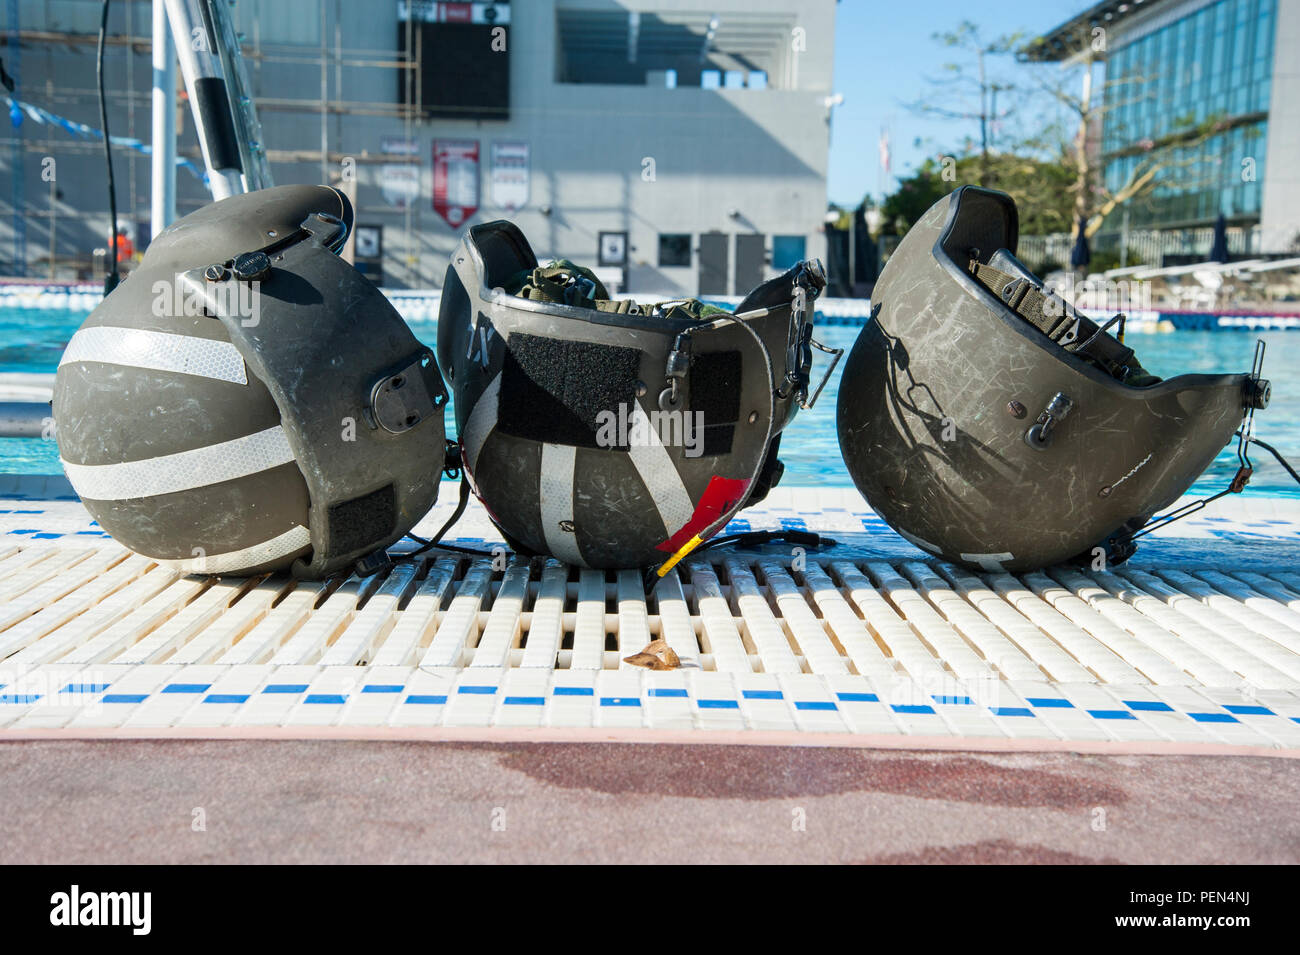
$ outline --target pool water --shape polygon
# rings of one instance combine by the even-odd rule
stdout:
[[[1265,376],[1273,382],[1271,407],[1257,415],[1257,436],[1273,445],[1296,466],[1300,466],[1300,337],[1295,332],[1182,331],[1164,334],[1130,334],[1127,339],[1149,371],[1167,377],[1182,373],[1232,372],[1249,370],[1257,337],[1266,341]],[[837,395],[843,367],[842,360],[812,411],[802,411],[787,430],[780,449],[786,468],[783,486],[846,486],[852,484],[839,453],[835,422]],[[85,312],[61,310],[24,310],[0,307],[0,372],[54,372],[66,342],[85,318]],[[56,473],[61,470],[54,442],[35,439],[0,439],[0,473]],[[1300,488],[1266,452],[1257,448],[1252,456],[1256,469],[1250,488],[1300,497]],[[1225,487],[1237,470],[1234,440],[1194,486],[1194,493],[1212,493]],[[827,326],[818,331],[818,339],[829,346],[850,349],[861,329],[851,326]],[[434,321],[411,322],[416,335],[432,345],[436,337]],[[814,375],[825,367],[826,356],[817,353]]]

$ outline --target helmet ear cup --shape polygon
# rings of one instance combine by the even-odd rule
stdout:
[[[329,575],[400,538],[428,511],[436,497],[443,456],[445,391],[436,363],[377,289],[330,250],[347,227],[339,194],[331,188],[294,186],[231,197],[183,218],[155,239],[140,268],[97,307],[69,343],[56,374],[53,405],[61,457],[68,477],[99,525],[128,549],[185,571],[240,575],[287,569],[311,578]]]

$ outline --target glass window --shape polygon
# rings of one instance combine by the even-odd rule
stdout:
[[[782,271],[788,270],[804,260],[806,251],[806,240],[804,235],[774,235],[772,241],[772,268]]]
[[[678,267],[691,265],[691,234],[660,234],[659,239],[659,267]]]

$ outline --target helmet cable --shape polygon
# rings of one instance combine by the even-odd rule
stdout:
[[[96,68],[100,117],[104,141],[105,158],[107,170],[107,186],[110,220],[110,239],[109,262],[104,285],[104,294],[108,295],[116,288],[120,281],[118,266],[118,235],[114,169],[113,165],[104,82],[104,55],[110,0],[103,0],[98,34]]]

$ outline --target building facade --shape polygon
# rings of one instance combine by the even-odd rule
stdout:
[[[1300,239],[1300,11],[1300,0],[1105,0],[1044,35],[1038,47],[1040,59],[1078,60],[1080,44],[1104,64],[1105,86],[1098,159],[1106,188],[1115,193],[1148,165],[1151,149],[1163,150],[1163,163],[1150,192],[1124,206],[1131,228],[1194,229],[1212,225],[1219,215],[1256,236],[1254,253],[1294,249]]]
[[[451,250],[467,225],[496,218],[515,218],[542,258],[563,257],[591,265],[624,290],[674,296],[739,294],[800,258],[823,254],[835,0],[538,0],[460,4],[421,0],[237,0],[234,13],[275,183],[342,182],[355,191],[358,260],[394,287],[440,287]],[[39,276],[106,240],[108,225],[102,145],[29,118],[0,139],[0,166],[17,184],[0,198],[0,270]],[[86,0],[6,0],[3,59],[17,80],[16,99],[98,129],[94,45],[100,3]],[[106,70],[112,135],[149,140],[150,3],[124,0],[114,5]],[[136,148],[116,149],[119,218],[138,230],[149,218],[149,157]],[[178,215],[209,201],[197,176],[178,171]],[[179,150],[201,167],[189,111],[181,104]],[[15,222],[24,223],[21,261],[15,263]],[[41,178],[47,156],[57,160],[57,180]]]

